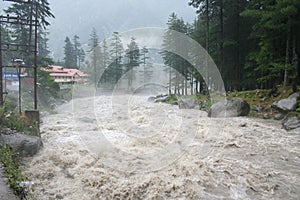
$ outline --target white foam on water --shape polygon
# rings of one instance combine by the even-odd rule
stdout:
[[[60,113],[44,117],[41,127],[44,148],[35,157],[26,159],[24,169],[29,181],[35,182],[33,197],[40,200],[53,198],[74,199],[212,199],[297,199],[300,195],[300,137],[299,133],[284,131],[280,126],[279,122],[242,117],[238,118],[218,119],[207,118],[205,112],[194,110],[179,110],[178,107],[160,103],[156,104],[147,102],[147,96],[133,96],[120,95],[112,97],[108,96],[102,96],[91,98],[74,99],[71,103],[63,105],[58,109]]]

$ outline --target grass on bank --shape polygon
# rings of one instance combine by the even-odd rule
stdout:
[[[20,196],[24,195],[23,192],[24,192],[22,187],[20,185],[21,182],[25,181],[25,178],[21,171],[19,167],[21,160],[21,159],[17,151],[13,150],[10,146],[4,145],[6,146],[0,147],[0,162],[2,162],[5,167],[5,173],[11,188],[13,189],[16,194],[16,195]]]
[[[293,92],[293,90],[292,86],[287,87],[279,86],[276,92],[277,95],[271,95],[272,91],[271,89],[267,90],[260,89],[244,91],[239,91],[229,92],[226,94],[226,98],[233,98],[235,97],[243,99],[248,103],[249,103],[251,109],[249,115],[249,116],[256,117],[261,117],[261,116],[256,110],[255,112],[255,107],[259,107],[264,109],[265,110],[270,110],[273,103],[282,99],[288,98]],[[202,106],[202,107],[210,109],[209,108],[216,102],[212,102],[212,98],[208,95],[199,94],[186,96],[181,96],[179,95],[171,94],[166,102],[167,103],[171,104],[177,101],[181,98],[194,98],[200,101]],[[300,114],[300,101],[299,99],[297,109],[292,113],[299,114]],[[167,95],[159,95],[155,98],[158,98]],[[218,97],[217,97],[213,99],[218,101]],[[298,91],[300,91],[300,86],[298,86]]]

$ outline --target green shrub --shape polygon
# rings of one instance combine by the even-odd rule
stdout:
[[[170,96],[169,94],[169,97],[167,101],[167,103],[171,104],[177,101],[178,101],[178,99],[176,95],[175,94],[171,94]]]
[[[19,115],[14,113],[9,113],[5,115],[5,116],[2,120],[2,126],[5,126],[10,128],[13,129],[17,130],[21,132],[28,133],[29,129],[29,121],[27,117],[23,115]]]
[[[16,193],[16,194],[20,195],[22,193],[23,189],[19,184],[21,182],[25,180],[25,178],[22,174],[20,169],[19,168],[20,161],[21,161],[18,153],[11,148],[11,147],[6,145],[0,148],[0,160],[3,164],[5,167],[6,176],[7,176],[10,186]]]

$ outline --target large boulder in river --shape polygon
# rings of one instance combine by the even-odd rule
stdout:
[[[16,133],[12,134],[1,134],[0,137],[0,146],[8,145],[15,149],[19,152],[22,157],[32,156],[34,155],[42,148],[43,144],[41,138],[36,136],[27,135],[19,133]]]
[[[297,102],[300,97],[300,93],[298,92],[296,93],[295,93],[289,96],[288,98],[284,99],[281,100],[273,103],[272,106],[273,107],[278,110],[284,112],[293,111],[295,110],[297,106]]]
[[[283,119],[282,123],[283,127],[287,130],[291,130],[293,129],[300,128],[300,117],[299,115],[289,114]]]
[[[208,114],[209,117],[231,117],[246,116],[249,114],[250,110],[250,106],[245,100],[238,98],[232,98],[230,99],[226,99],[217,103],[213,105],[212,106],[209,111]]]
[[[180,99],[178,102],[178,104],[180,109],[200,109],[200,102],[198,100],[191,98],[183,98],[185,99]]]

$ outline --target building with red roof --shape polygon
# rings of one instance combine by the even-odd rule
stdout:
[[[55,81],[56,82],[62,84],[67,84],[82,83],[87,81],[88,77],[89,76],[85,73],[77,69],[64,68],[61,66],[48,66],[46,67],[42,67],[41,70],[44,71],[49,72],[51,77],[53,77]]]

